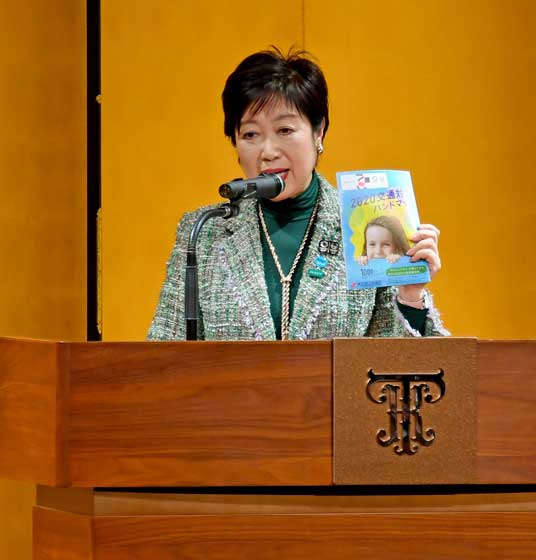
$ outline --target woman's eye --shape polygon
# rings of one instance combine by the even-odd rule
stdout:
[[[247,140],[247,139],[251,139],[255,137],[256,136],[256,132],[252,131],[247,131],[242,134],[242,136],[243,138]]]
[[[292,133],[293,131],[293,129],[289,127],[282,127],[279,129],[279,133],[283,135],[288,135]]]

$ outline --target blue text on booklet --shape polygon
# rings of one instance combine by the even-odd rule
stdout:
[[[416,232],[419,225],[418,213],[409,171],[391,170],[358,170],[337,173],[337,182],[341,211],[341,220],[348,289],[373,288],[430,282],[429,264],[423,260],[412,262],[406,253],[412,245],[408,238]]]

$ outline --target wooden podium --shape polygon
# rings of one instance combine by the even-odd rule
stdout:
[[[374,339],[292,342],[72,343],[0,339],[0,477],[37,483],[37,504],[34,510],[34,559],[106,560],[111,559],[319,559],[394,558],[532,558],[536,556],[536,341],[482,341],[448,338],[444,339]]]

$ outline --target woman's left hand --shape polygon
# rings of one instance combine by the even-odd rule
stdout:
[[[421,224],[417,232],[408,239],[415,243],[407,253],[411,258],[411,262],[415,262],[422,259],[428,262],[431,278],[433,278],[441,268],[441,262],[438,249],[438,241],[440,233],[439,229],[431,224]],[[426,284],[414,284],[414,285],[399,286],[399,291],[400,299],[411,302],[416,302],[423,297],[423,289]]]

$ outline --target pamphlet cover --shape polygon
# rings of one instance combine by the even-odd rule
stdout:
[[[344,251],[347,275],[347,288],[352,289],[375,288],[429,282],[430,278],[428,263],[423,260],[412,262],[406,253],[412,245],[408,238],[417,231],[419,220],[412,184],[410,172],[397,170],[357,170],[337,173],[337,184],[339,193]]]

